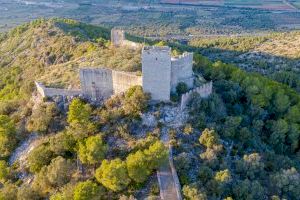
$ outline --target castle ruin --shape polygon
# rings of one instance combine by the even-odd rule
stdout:
[[[163,101],[170,101],[170,97],[171,93],[175,93],[177,85],[182,82],[186,84],[189,90],[194,88],[194,76],[192,68],[193,64],[193,53],[186,52],[181,55],[176,57],[172,57],[171,47],[165,46],[144,46],[142,49],[142,75],[140,76],[134,73],[117,71],[105,68],[84,68],[79,70],[81,90],[70,90],[51,88],[47,88],[43,85],[36,82],[37,91],[44,97],[63,96],[78,96],[80,95],[92,101],[97,101],[106,99],[115,94],[123,93],[131,87],[138,85],[142,86],[144,91],[151,94],[152,100]],[[127,44],[124,31],[113,29],[111,33],[111,39],[114,46],[121,46]],[[206,95],[207,93],[211,93],[211,85],[201,88],[194,91]],[[188,100],[190,95],[186,94],[183,97],[184,106]],[[140,45],[135,43],[135,46]]]
[[[122,46],[122,45],[125,40],[125,34],[124,30],[116,29],[112,29],[111,32],[111,41],[113,45],[118,47]]]
[[[193,88],[193,73],[192,69],[193,55],[192,53],[185,53],[178,57],[171,57],[171,48],[167,47],[145,46],[142,51],[142,76],[139,76],[134,73],[117,71],[105,68],[84,68],[79,70],[80,78],[81,90],[70,90],[51,88],[47,88],[43,85],[39,83],[36,83],[39,93],[44,97],[51,97],[56,95],[63,96],[81,95],[93,101],[103,100],[108,98],[114,94],[118,94],[124,92],[131,87],[137,85],[142,86],[144,91],[150,93],[153,100],[165,101],[169,101],[171,92],[175,92],[177,84],[184,81],[189,89]]]

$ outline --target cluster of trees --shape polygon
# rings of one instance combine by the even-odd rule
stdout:
[[[236,51],[237,55],[251,50],[255,48],[257,45],[267,41],[268,37],[269,36],[257,36],[255,37],[227,37],[207,38],[202,38],[192,39],[189,44],[191,46],[196,47],[201,49],[205,49],[205,51],[216,51],[221,50],[219,51],[225,50],[232,51]]]
[[[57,114],[58,116],[58,111],[56,107],[55,103],[43,104],[43,103],[39,105],[38,106],[37,108],[33,110],[31,115],[27,122],[27,130],[30,132],[35,132],[44,134],[50,132],[49,128],[51,123],[54,124],[54,118]]]
[[[99,113],[100,119],[101,124],[105,124],[109,123],[109,124],[113,125],[117,123],[122,124],[120,122],[122,118],[131,121],[139,120],[141,116],[141,113],[145,112],[147,109],[147,102],[150,98],[150,95],[143,92],[143,90],[141,86],[135,86],[126,91],[124,95],[113,97],[106,101],[104,107],[101,109],[99,109]]]
[[[222,63],[223,62],[217,62],[212,64],[198,69],[203,72],[205,78],[216,81],[218,85],[217,90],[224,100],[226,104],[232,104],[231,115],[238,115],[227,119],[235,120],[236,126],[238,127],[242,125],[243,117],[239,121],[236,117],[244,113],[253,115],[248,119],[254,124],[260,124],[259,130],[261,138],[272,146],[277,153],[288,154],[293,154],[299,149],[299,139],[300,135],[299,128],[300,122],[298,117],[300,109],[300,96],[293,90],[285,85],[276,82],[257,74],[250,74],[243,71],[234,66]],[[218,89],[223,86],[227,89],[222,91]],[[257,110],[252,114],[250,108]],[[248,109],[244,106],[249,105]]]
[[[213,80],[214,86],[214,92],[208,99],[201,99],[196,93],[190,104],[190,117],[189,122],[192,126],[192,133],[176,136],[178,154],[175,161],[183,188],[183,194],[188,199],[209,199],[213,198],[232,199],[297,199],[299,189],[298,185],[300,180],[299,165],[299,160],[296,156],[299,152],[300,127],[299,120],[299,94],[289,87],[257,74],[247,73],[234,66],[218,62],[212,63],[200,56],[196,55],[195,73],[201,73],[208,80]]]
[[[107,188],[111,190],[116,192],[121,191],[127,188],[132,181],[139,184],[145,182],[153,170],[157,169],[162,164],[167,161],[168,153],[166,148],[162,142],[157,141],[148,147],[150,148],[143,150],[138,150],[137,152],[129,154],[126,159],[126,161],[122,161],[122,160],[118,158],[113,160],[103,160],[101,166],[96,170],[95,175],[97,181]]]
[[[299,93],[300,93],[300,81],[299,74],[294,72],[287,71],[284,71],[280,72],[276,72],[271,74],[270,76],[272,79],[281,83],[283,83],[294,89]]]

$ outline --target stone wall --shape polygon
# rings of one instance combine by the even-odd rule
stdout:
[[[143,87],[143,91],[150,93],[153,100],[169,101],[170,100],[171,66],[171,47],[157,47],[153,46],[151,47],[144,47],[142,53],[142,57]]]
[[[138,43],[127,40],[124,40],[122,44],[122,46],[124,46],[128,47],[132,49],[138,49],[143,47],[143,44]]]
[[[142,77],[136,75],[132,73],[116,71],[110,69],[100,68],[95,69],[80,69],[80,79],[82,92],[84,96],[92,99],[93,100],[100,100],[108,98],[112,95],[124,92],[133,86],[138,85],[142,85]]]
[[[181,110],[185,109],[190,100],[191,100],[192,96],[193,93],[197,93],[203,98],[207,98],[212,92],[212,82],[208,82],[210,83],[205,84],[186,93],[181,96]]]
[[[171,63],[172,63],[171,76],[171,91],[174,92],[176,91],[176,86],[177,86],[179,82],[185,82],[189,89],[193,88],[194,80],[192,66],[193,68],[193,53],[187,53],[187,52],[177,57],[172,58]]]
[[[81,89],[84,96],[89,98],[94,101],[101,100],[110,97],[113,93],[112,70],[108,69],[101,68],[95,69],[91,69],[85,68],[87,69],[80,69],[80,79]]]
[[[126,72],[116,71],[112,71],[113,89],[114,94],[116,94],[124,92],[130,88],[130,87],[135,86],[137,85],[142,86],[142,76],[138,76],[134,74]]]
[[[43,98],[46,97],[63,96],[79,96],[81,94],[81,90],[73,90],[63,89],[51,88],[45,87],[42,83],[36,82],[35,83],[38,92]]]
[[[113,45],[117,47],[126,46],[133,49],[137,49],[142,48],[143,45],[139,43],[134,42],[127,40],[126,39],[125,32],[124,30],[116,29],[112,29],[111,32],[111,41]]]

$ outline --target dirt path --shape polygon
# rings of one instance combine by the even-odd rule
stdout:
[[[26,158],[30,152],[31,151],[37,146],[39,141],[40,137],[38,134],[34,133],[32,133],[28,138],[21,143],[19,147],[17,147],[10,157],[9,160],[9,164],[12,165],[17,161],[21,162],[20,163],[20,165],[23,165],[25,161]]]

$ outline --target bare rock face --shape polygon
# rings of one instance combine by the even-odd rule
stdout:
[[[142,124],[149,127],[156,127],[157,125],[157,121],[154,115],[153,115],[149,113],[147,114],[148,113],[142,115]]]

